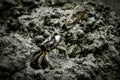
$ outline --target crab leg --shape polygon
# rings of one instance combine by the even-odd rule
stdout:
[[[41,64],[46,54],[46,52],[43,52],[39,58],[38,61],[38,66],[41,67]]]
[[[45,59],[50,68],[53,68],[53,64],[51,60],[50,61],[48,52],[46,52]]]
[[[33,57],[30,64],[32,68],[36,68],[38,67],[38,61],[37,63],[39,56],[40,58],[40,54],[38,54],[34,56]],[[35,67],[35,66],[36,66],[37,67]]]
[[[55,47],[58,49],[64,51],[65,58],[68,59],[69,57],[68,56],[66,47],[63,45],[59,45]]]

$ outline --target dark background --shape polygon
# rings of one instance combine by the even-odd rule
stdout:
[[[117,14],[119,14],[120,16],[120,0],[94,0],[98,3],[102,2],[103,3],[107,6],[111,6],[112,10],[115,10]]]

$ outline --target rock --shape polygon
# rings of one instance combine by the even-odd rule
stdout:
[[[72,58],[74,58],[78,56],[81,51],[79,47],[77,45],[73,45],[69,47],[68,52],[69,56]]]
[[[14,18],[10,18],[9,20],[8,18],[7,24],[8,28],[8,32],[11,28],[11,30],[15,30],[20,29],[21,23],[20,24],[19,20],[15,20]]]
[[[10,10],[11,14],[14,18],[18,18],[20,16],[24,13],[24,9],[23,9],[20,7],[16,8],[13,8]]]
[[[36,4],[35,3],[35,1],[31,0],[22,0],[23,4],[30,5]]]
[[[35,36],[35,42],[40,43],[44,40],[44,37],[41,35],[37,36]]]
[[[92,1],[88,2],[87,1],[87,5],[89,5],[95,7],[96,7],[96,3],[94,2],[90,2]]]
[[[7,6],[5,7],[11,7],[17,5],[17,1],[13,0],[4,0],[3,3],[5,5]]]
[[[0,10],[1,12],[4,8],[4,6],[1,1],[0,6]]]
[[[10,77],[15,73],[19,71],[20,71],[20,70],[25,68],[25,64],[24,66],[22,62],[21,64],[20,62],[13,59],[11,59],[8,57],[1,56],[0,59],[1,59],[0,62],[0,79],[5,79]]]
[[[88,19],[88,24],[93,24],[95,22],[95,18],[93,17],[92,17]]]
[[[68,2],[67,0],[45,0],[47,5],[55,6],[58,5],[62,5]]]

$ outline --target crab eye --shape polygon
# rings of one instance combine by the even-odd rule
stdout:
[[[59,42],[60,40],[61,35],[60,37],[60,35],[56,35],[55,38],[56,42]]]

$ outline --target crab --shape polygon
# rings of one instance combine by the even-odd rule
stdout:
[[[41,52],[37,54],[36,54],[33,56],[31,64],[33,65],[37,65],[38,68],[42,68],[41,64],[44,58],[45,60],[46,61],[48,66],[52,69],[53,69],[53,64],[51,60],[49,58],[49,52],[53,50],[54,49],[58,49],[62,51],[64,51],[64,55],[66,60],[69,59],[67,52],[67,49],[65,45],[62,40],[62,36],[60,34],[56,33],[55,32],[53,36],[48,38],[40,44]]]
[[[62,40],[63,34],[63,33],[68,32],[66,31],[72,28],[72,27],[68,29],[64,32],[60,33],[57,32],[59,31],[56,32],[51,36],[46,39],[44,40],[46,41],[44,41],[40,44],[41,52],[33,55],[33,57],[31,63],[31,67],[36,66],[38,67],[36,68],[42,68],[41,63],[42,65],[43,60],[45,60],[46,61],[48,66],[52,69],[54,68],[53,65],[52,61],[49,59],[49,55],[50,51],[52,51],[54,49],[58,49],[62,51],[64,51],[64,55],[66,60],[70,59],[69,58],[67,51],[67,48],[64,41]],[[68,17],[65,23],[65,26],[74,25],[72,24],[78,23],[81,18],[83,17],[87,10],[86,9],[78,15],[76,19],[72,22],[70,22],[70,18],[73,16],[73,12],[80,6],[76,6],[73,10],[72,12]]]

